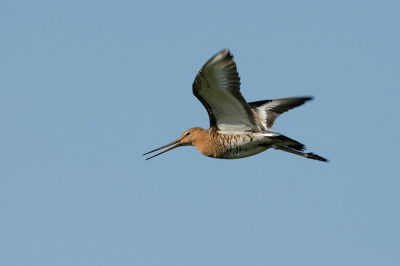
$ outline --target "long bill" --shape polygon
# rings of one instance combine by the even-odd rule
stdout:
[[[181,146],[180,141],[181,140],[177,140],[161,147],[144,154],[143,155],[143,156],[148,154],[159,150],[170,146],[177,143],[177,145],[175,145],[157,154],[146,159],[147,160],[148,160],[157,156],[161,154],[171,150],[173,149]]]

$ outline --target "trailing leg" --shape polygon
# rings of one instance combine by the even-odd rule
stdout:
[[[302,156],[306,158],[317,160],[325,162],[328,162],[328,160],[324,158],[313,153],[306,153],[298,151],[297,151],[286,146],[281,146],[273,145],[272,148],[274,148],[278,150],[280,150],[291,153]]]

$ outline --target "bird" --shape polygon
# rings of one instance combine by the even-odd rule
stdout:
[[[187,130],[176,140],[168,144],[144,154],[149,154],[171,146],[167,149],[146,159],[148,160],[173,149],[184,146],[194,146],[204,155],[212,158],[229,159],[243,158],[255,155],[271,148],[298,155],[310,159],[327,162],[328,160],[316,154],[305,152],[305,145],[271,129],[278,116],[309,101],[313,97],[299,97],[281,98],[251,102],[246,102],[240,91],[240,79],[235,60],[229,49],[225,49],[214,56],[205,63],[196,76],[192,86],[193,93],[206,109],[209,117],[210,127],[206,129],[194,127]]]

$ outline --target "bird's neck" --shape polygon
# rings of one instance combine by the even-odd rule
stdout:
[[[210,129],[200,131],[198,134],[197,140],[193,144],[202,154],[211,157],[218,157],[219,153],[220,153],[218,149],[217,141],[219,133],[214,130],[214,129],[210,128]]]

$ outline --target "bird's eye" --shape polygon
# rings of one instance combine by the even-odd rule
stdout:
[[[190,134],[190,132],[188,132],[187,131],[186,136],[189,136]]]

